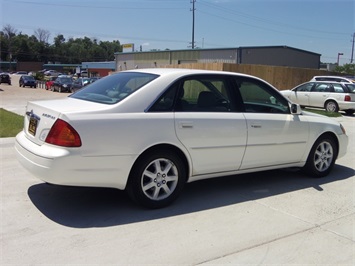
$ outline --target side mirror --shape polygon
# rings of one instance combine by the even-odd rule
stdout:
[[[291,114],[295,114],[300,115],[302,112],[302,110],[299,104],[296,104],[292,103],[290,107],[291,111]]]

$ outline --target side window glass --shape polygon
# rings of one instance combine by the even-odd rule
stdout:
[[[329,84],[319,83],[321,84],[316,84],[313,90],[313,91],[318,92],[329,92],[330,90],[330,86]]]
[[[158,99],[150,109],[149,111],[152,112],[169,112],[173,111],[173,107],[178,87],[178,83],[173,85],[164,92],[162,96]]]
[[[186,78],[179,81],[168,89],[157,101],[150,109],[150,111],[157,112],[169,111],[184,112],[231,112],[231,106],[230,99],[227,88],[227,79],[223,76],[198,75],[192,77]]]
[[[245,112],[256,113],[281,113],[290,114],[288,101],[272,88],[265,84],[257,80],[247,79],[236,82],[238,83],[239,91],[243,101]]]
[[[310,92],[314,84],[315,83],[306,83],[308,84],[304,84],[298,87],[297,87],[296,91],[303,92]]]
[[[229,97],[225,78],[222,76],[200,76],[192,78],[186,79],[182,83],[182,85],[179,89],[176,105],[176,111],[201,112],[231,112],[231,105]]]
[[[339,84],[333,84],[334,92],[339,93],[344,93],[344,91],[343,87]]]

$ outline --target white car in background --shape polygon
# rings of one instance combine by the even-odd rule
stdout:
[[[145,207],[156,208],[167,206],[179,195],[185,183],[215,177],[290,167],[301,167],[307,174],[317,177],[326,176],[332,169],[336,160],[346,154],[348,138],[342,125],[335,120],[301,111],[300,106],[290,102],[268,83],[253,76],[228,72],[182,69],[163,69],[155,68],[119,72],[96,81],[64,99],[28,102],[23,129],[16,137],[16,149],[19,161],[33,174],[47,183],[62,185],[108,187],[126,190],[132,199]]]
[[[302,106],[321,108],[323,108],[327,111],[332,112],[345,111],[347,115],[352,115],[355,111],[355,84],[353,83],[334,82],[326,81],[318,81],[316,82],[307,82],[300,85],[296,87],[291,90],[287,90],[281,91],[282,94],[293,102],[300,104]]]

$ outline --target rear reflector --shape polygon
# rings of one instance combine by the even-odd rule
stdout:
[[[60,146],[69,147],[80,147],[81,145],[81,140],[79,135],[75,129],[69,124],[61,119],[57,119],[53,126],[52,127],[45,141],[47,143]]]
[[[351,101],[351,96],[347,95],[346,95],[344,99],[344,101]]]

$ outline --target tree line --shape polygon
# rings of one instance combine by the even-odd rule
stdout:
[[[122,46],[118,40],[110,41],[99,41],[98,39],[85,37],[81,38],[73,38],[71,37],[67,39],[61,34],[56,35],[52,44],[49,43],[50,33],[48,30],[42,29],[40,28],[34,31],[34,34],[30,36],[21,32],[10,25],[5,25],[0,33],[0,37],[1,61],[37,62],[42,62],[47,63],[56,62],[64,64],[76,64],[87,61],[114,61],[114,53],[122,51]]]

